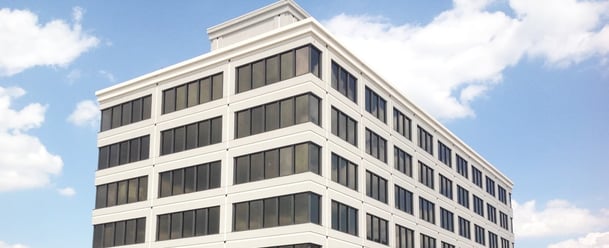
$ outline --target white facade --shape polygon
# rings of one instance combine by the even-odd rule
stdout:
[[[499,226],[499,213],[495,224],[487,219],[487,202],[511,218],[512,212],[509,200],[505,204],[472,182],[471,167],[468,179],[456,172],[456,153],[482,172],[483,179],[487,176],[511,193],[513,185],[509,179],[429,115],[416,106],[346,49],[314,19],[292,1],[284,0],[209,29],[212,52],[96,92],[102,110],[144,96],[151,95],[151,118],[101,132],[98,136],[98,146],[102,147],[145,135],[150,137],[149,159],[98,170],[95,176],[95,186],[142,176],[148,176],[147,199],[133,203],[93,209],[93,225],[146,217],[145,242],[126,247],[266,247],[305,243],[312,243],[325,247],[397,247],[395,230],[397,224],[414,230],[414,245],[419,248],[421,233],[436,238],[436,247],[442,247],[441,241],[460,247],[482,247],[474,238],[474,223],[485,229],[485,246],[489,247],[489,231],[498,235],[498,247],[502,247],[501,238],[507,239],[512,248],[514,239],[509,222],[509,231]],[[310,223],[243,231],[233,231],[233,203],[308,191],[321,195],[321,225]],[[240,184],[234,184],[234,157],[307,141],[313,142],[321,147],[321,175],[309,172]],[[262,104],[309,92],[321,99],[321,126],[309,122],[295,125],[237,139],[235,133],[235,112]],[[236,67],[307,44],[311,44],[321,51],[321,79],[310,73],[236,94]],[[157,241],[157,215],[214,206],[220,206],[219,233],[194,237]],[[221,187],[213,189],[159,198],[159,173],[213,161],[221,161]],[[216,144],[160,156],[161,131],[207,119],[222,115],[222,142]],[[161,113],[164,90],[221,72],[223,76],[222,98],[166,114]],[[332,229],[331,200],[337,201],[358,209],[358,237]],[[331,180],[331,153],[336,153],[358,165],[358,188],[357,192]],[[332,133],[330,110],[333,106],[357,121],[357,148]],[[357,104],[330,86],[332,60],[357,77]],[[388,220],[388,245],[371,241],[366,238],[366,213]],[[366,195],[366,170],[368,170],[388,180],[387,205]],[[387,140],[387,163],[383,162],[366,153],[365,138],[366,127]],[[385,124],[366,111],[364,91],[367,86],[386,100],[387,120]],[[394,184],[413,192],[413,214],[408,214],[395,208]],[[395,106],[411,120],[411,141],[393,130],[393,110]],[[395,169],[393,152],[395,145],[412,156],[412,178]],[[427,187],[418,181],[418,160],[434,169],[435,189]],[[422,220],[419,213],[419,196],[435,203],[435,224]],[[420,148],[417,142],[417,126],[421,126],[433,135],[433,156]],[[454,232],[447,231],[440,226],[440,206],[454,213]],[[452,168],[438,161],[438,140],[447,145],[452,151]],[[440,173],[452,180],[453,200],[449,199],[439,193]],[[460,236],[457,215],[471,221],[471,239]],[[457,184],[469,191],[469,209],[457,204]],[[484,217],[473,212],[473,194],[484,200]]]

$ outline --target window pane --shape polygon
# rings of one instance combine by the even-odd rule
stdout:
[[[196,81],[189,83],[187,86],[188,89],[186,90],[188,91],[187,96],[188,94],[187,101],[187,106],[190,107],[197,105],[199,102],[198,98],[199,94],[198,89],[199,91],[199,85],[198,81]]]
[[[147,195],[148,177],[146,176],[139,178],[138,199],[140,201],[147,200]]]
[[[198,82],[200,82],[200,86],[199,99],[200,103],[205,103],[211,101],[212,97],[212,87],[211,80],[208,76],[207,78],[202,79]]]
[[[183,109],[186,107],[187,97],[187,92],[186,85],[183,85],[176,88],[176,111],[179,110]]]
[[[268,179],[273,178],[279,176],[279,150],[277,149],[273,149],[275,150],[266,151],[264,156],[265,164],[265,175],[264,177]]]
[[[248,215],[249,213],[248,202],[243,202],[245,203],[240,203],[234,204],[235,209],[234,224],[234,231],[248,230]]]
[[[114,223],[106,223],[104,227],[104,247],[109,247],[114,246]]]
[[[266,105],[265,108],[265,117],[266,131],[270,131],[278,128],[279,126],[279,104],[280,103],[276,102],[275,103],[271,103]]]
[[[316,195],[312,194],[309,193],[310,199],[309,208],[310,222],[313,223],[320,224],[320,197]]]
[[[171,187],[172,189],[171,182],[171,172],[165,172],[160,174],[161,185],[160,190],[160,197],[164,197],[172,195],[171,192]]]
[[[183,214],[183,233],[182,237],[187,238],[185,237],[190,237],[194,235],[194,219],[195,221],[194,213],[196,212],[192,211],[185,211]]]
[[[252,88],[256,88],[261,87],[265,85],[265,62],[266,61],[262,60],[252,64],[252,84],[253,84]]]
[[[181,238],[182,226],[182,213],[172,213],[171,216],[171,239],[180,238]]]
[[[281,102],[281,117],[280,115],[281,121],[281,127],[285,127],[289,126],[294,125],[294,101],[291,97],[290,99],[286,99],[282,101]]]
[[[223,73],[213,76],[213,83],[212,85],[213,89],[213,94],[212,99],[214,100],[219,99],[223,97]]]
[[[208,231],[208,211],[205,209],[197,209],[195,212],[196,217],[195,230],[195,236],[207,235]]]
[[[302,193],[300,194],[296,194],[294,197],[294,207],[295,205],[294,222],[295,224],[304,223],[310,222],[309,209],[309,193]]]
[[[114,245],[117,246],[124,245],[125,237],[125,223],[124,221],[120,221],[115,223],[115,235],[114,240],[115,238]]]
[[[250,179],[251,181],[255,181],[264,179],[264,162],[263,153],[258,153],[250,155]]]
[[[355,77],[351,76],[348,77],[347,90],[347,94],[348,98],[355,102],[356,102],[357,96],[357,80]]]
[[[214,144],[222,142],[222,119],[223,118],[219,117],[211,120],[211,143]]]
[[[163,113],[169,113],[175,111],[175,91],[172,87],[172,89],[165,90],[163,93]]]
[[[278,222],[278,202],[277,198],[270,198],[264,200],[264,227],[272,227],[277,226]]]
[[[130,220],[127,220],[126,223],[126,227],[125,244],[129,245],[130,244],[135,244],[136,240],[136,220],[134,219]]]
[[[302,95],[297,97],[296,97],[295,101],[296,105],[296,111],[295,109],[296,115],[296,119],[295,124],[307,122],[309,119],[308,100],[308,95]]]
[[[161,241],[169,239],[170,225],[170,216],[167,214],[163,215],[159,215],[158,220],[157,240]]]
[[[341,159],[337,162],[339,162],[339,178],[338,176],[339,181],[341,184],[345,184],[348,181],[347,176],[347,160],[343,159]]]
[[[186,128],[184,127],[179,127],[175,129],[174,134],[174,152],[180,152],[184,150],[185,150],[186,140]]]
[[[338,128],[339,130],[338,123],[338,113],[336,109],[332,108],[331,111],[331,133],[337,135],[338,135]]]
[[[316,49],[313,47],[311,47],[311,72],[318,77],[321,77],[320,68],[321,56],[320,51]]]
[[[195,191],[195,167],[189,167],[184,169],[184,193],[190,193]]]
[[[356,122],[350,119],[347,119],[347,141],[352,144],[357,146],[357,127]]]
[[[271,84],[276,82],[279,81],[280,77],[279,66],[279,56],[273,56],[275,57],[267,58],[266,61],[266,82],[267,84]]]
[[[113,206],[115,206],[117,203],[117,190],[118,192],[117,185],[118,187],[117,183],[111,183],[109,184],[108,185],[108,192],[107,205],[108,207]]]
[[[197,166],[197,191],[200,191],[205,190],[209,188],[209,179],[208,181],[209,175],[209,165],[201,165]]]
[[[143,98],[143,106],[142,115],[142,119],[149,119],[151,116],[151,96],[147,96]]]
[[[295,146],[295,173],[300,173],[308,171],[308,145],[306,144],[300,144]]]
[[[346,71],[344,70],[340,70],[339,74],[338,83],[338,91],[344,94],[347,92],[347,80],[348,75]]]
[[[112,117],[112,110],[113,109],[110,108],[102,110],[101,119],[101,126],[100,130],[103,131],[109,130],[111,127],[112,121],[111,123]]]
[[[164,155],[169,154],[173,152],[173,130],[167,130],[162,132],[162,138],[161,136],[162,142],[161,155]]]
[[[142,99],[137,99],[132,102],[132,122],[137,122],[142,120],[142,111],[143,113],[142,104]]]
[[[251,134],[257,134],[263,132],[264,132],[265,119],[264,118],[264,106],[260,106],[251,109],[251,120],[252,118],[251,125]]]
[[[128,181],[128,203],[137,202],[138,200],[138,189],[139,185],[138,178],[135,178]]]
[[[347,129],[346,131],[347,123],[347,118],[345,114],[339,113],[338,116],[338,136],[343,139],[346,140],[347,140]]]
[[[319,104],[319,99],[313,96],[314,95],[309,95],[309,113],[310,119],[308,120],[318,125],[320,125],[320,121]]]
[[[349,208],[348,211],[348,223],[349,223],[348,227],[347,232],[354,235],[358,235],[357,224],[358,226],[357,215],[357,210],[353,208]]]
[[[243,92],[251,89],[251,69],[250,65],[244,65],[246,66],[239,67],[237,70],[238,77],[237,80],[238,83],[237,88],[237,92]]]
[[[236,160],[236,167],[235,172],[236,170],[235,178],[235,182],[236,184],[248,182],[249,180],[249,156],[245,155],[247,156],[238,157]]]
[[[129,141],[125,141],[120,143],[119,160],[119,164],[125,164],[129,162]]]
[[[279,225],[288,225],[293,224],[293,211],[294,209],[293,198],[292,194],[287,196],[283,196],[279,198]]]
[[[198,146],[200,147],[204,146],[209,145],[211,140],[210,135],[210,121],[203,121],[198,124],[199,129],[198,132]]]
[[[109,165],[109,155],[110,147],[108,146],[103,147],[99,148],[98,167],[98,169],[104,169],[108,167]]]
[[[192,149],[197,147],[198,135],[198,128],[197,123],[195,123],[188,125],[186,128],[186,149]]]
[[[140,138],[140,147],[141,145],[140,152],[140,160],[144,160],[149,158],[149,148],[150,150],[149,143],[149,136],[145,136]]]
[[[348,182],[347,186],[350,188],[357,190],[357,167],[355,164],[349,163],[347,173],[348,171]]]
[[[209,234],[215,234],[219,233],[219,228],[220,212],[220,208],[218,207],[213,207],[208,209],[209,223],[208,235]]]
[[[221,183],[221,162],[219,161],[211,163],[210,164],[210,188],[216,188],[220,187]]]
[[[291,147],[285,147],[280,149],[280,176],[290,175],[293,174],[294,161],[293,148],[293,147],[289,146]]]
[[[183,170],[176,170],[172,172],[172,192],[174,195],[183,193],[183,187],[184,189],[183,182],[183,178],[184,178],[183,174]]]
[[[338,209],[339,223],[339,230],[344,232],[348,230],[348,213],[347,206],[342,204],[340,204]]]
[[[258,200],[250,202],[249,211],[250,209],[249,216],[249,229],[255,229],[262,228],[263,226],[263,201],[261,200]]]
[[[339,230],[339,218],[338,211],[339,213],[338,207],[339,209],[338,203],[334,201],[332,201],[331,206],[331,219],[332,217],[331,223],[332,221],[331,225],[332,229]]]
[[[298,49],[295,51],[296,57],[296,76],[302,75],[309,72],[309,65],[310,67],[309,60],[309,47],[307,46],[308,47],[303,47]]]
[[[137,225],[136,232],[136,243],[143,243],[145,240],[145,229],[146,219],[144,218],[138,218],[136,221],[136,227]]]
[[[281,54],[281,80],[285,80],[294,77],[294,56],[292,51],[290,51],[285,53]]]
[[[127,102],[127,103],[122,104],[122,125],[126,125],[131,123],[132,106],[131,102]]]
[[[314,144],[310,143],[308,146],[309,150],[309,157],[308,161],[309,165],[309,170],[314,173],[319,174],[320,172],[320,148]]]
[[[140,149],[140,139],[134,139],[130,141],[130,146],[129,153],[130,153],[129,157],[129,161],[132,162],[139,161],[141,152]]]
[[[107,191],[107,185],[100,185],[96,187],[96,208],[101,208],[106,207]]]
[[[239,138],[247,136],[249,136],[251,132],[250,131],[250,111],[248,110],[243,110],[245,111],[238,112],[237,115],[237,121],[236,126],[237,132],[236,137]]]
[[[120,126],[121,126],[121,120],[122,114],[121,109],[121,105],[117,105],[119,106],[114,106],[112,110],[112,128],[116,128]]]

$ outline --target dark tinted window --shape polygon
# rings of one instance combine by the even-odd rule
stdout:
[[[348,72],[342,67],[336,63],[337,62],[332,61],[331,82],[331,86],[342,94],[344,95],[352,101],[357,103],[357,78],[352,75],[352,74]]]
[[[332,153],[331,160],[332,163],[331,168],[331,174],[332,181],[336,182],[357,191],[357,175],[358,165],[342,157]]]
[[[353,235],[358,236],[358,210],[352,207],[336,201],[332,201],[331,206],[331,216],[332,220],[331,223],[332,229]]]
[[[365,89],[365,110],[374,116],[378,119],[385,123],[386,121],[386,100],[380,96],[375,92],[369,88],[367,86]]]
[[[93,242],[93,248],[99,248],[116,246],[143,243],[145,238],[137,235],[145,232],[145,218],[139,218],[137,219],[124,220],[115,222],[98,224],[94,225]]]
[[[161,147],[160,154],[165,155],[212,144],[221,143],[222,127],[222,117],[220,116],[214,118],[205,120],[166,130],[161,131]],[[187,127],[191,127],[191,130],[195,130],[193,125],[198,125],[198,136],[197,145],[193,146],[194,141],[191,141],[191,145],[187,146],[187,139],[185,136]]]
[[[116,166],[148,159],[149,135],[140,137],[117,143],[105,146],[99,148],[98,167],[99,170],[107,168]]]
[[[216,234],[219,232],[219,206],[204,208],[172,213],[157,215],[157,233],[156,240],[159,241],[171,239],[176,239],[197,236]]]
[[[206,190],[220,187],[219,181],[221,177],[220,173],[221,169],[221,162],[218,161],[208,163],[162,172],[159,175],[159,197],[163,197]],[[216,179],[218,182],[214,183]]]
[[[163,100],[162,113],[165,114],[191,107],[214,100],[222,98],[223,90],[222,91],[223,83],[223,73],[219,73],[214,75],[208,76],[183,84],[167,89],[163,91]]]
[[[115,128],[133,123],[150,118],[150,112],[149,114],[151,100],[150,102],[151,95],[150,95],[139,98],[101,110],[101,124],[100,131],[102,132],[110,129]],[[142,109],[142,103],[145,106]]]
[[[271,227],[304,223],[311,223],[320,224],[320,204],[319,195],[309,192],[261,199],[237,203],[233,203],[233,231],[237,231],[248,230]]]

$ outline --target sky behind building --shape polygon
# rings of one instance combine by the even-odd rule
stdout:
[[[519,0],[387,1],[340,0],[331,2],[303,1],[297,2],[366,63],[399,89],[416,104],[439,119],[453,132],[515,182],[513,201],[517,247],[599,247],[609,244],[609,155],[609,31],[609,1],[544,0],[534,1]],[[97,160],[96,137],[99,127],[99,110],[94,96],[95,91],[208,52],[207,28],[266,5],[274,1],[184,1],[172,2],[0,1],[0,248],[89,247],[92,235],[91,212],[94,206],[94,176]]]

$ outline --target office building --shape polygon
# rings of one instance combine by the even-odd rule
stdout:
[[[282,0],[208,29],[211,52],[96,92],[101,108],[101,130],[98,136],[99,162],[95,176],[96,200],[93,212],[93,247],[127,246],[132,247],[333,247],[513,247],[511,195],[513,184],[509,179],[428,114],[415,105],[342,45],[314,19],[292,0]]]

